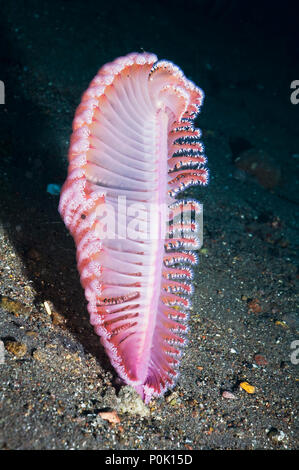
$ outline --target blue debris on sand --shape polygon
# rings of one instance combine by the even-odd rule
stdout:
[[[61,186],[62,185],[54,184],[48,184],[47,187],[47,192],[51,194],[52,195],[58,195],[60,194]]]

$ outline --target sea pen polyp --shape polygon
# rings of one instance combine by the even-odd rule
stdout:
[[[199,204],[193,200],[176,199],[177,194],[192,185],[207,184],[208,177],[199,130],[194,128],[193,122],[203,101],[203,92],[186,78],[180,69],[168,61],[158,61],[154,54],[132,53],[102,67],[84,94],[75,115],[69,153],[68,175],[61,192],[59,210],[76,243],[78,268],[88,304],[90,319],[115,369],[124,382],[133,386],[147,403],[153,396],[159,396],[175,383],[186,329],[187,309],[191,306],[188,297],[192,292],[192,267],[197,261],[196,253],[192,250],[198,248],[197,227],[192,217],[187,219],[183,216],[199,209]]]

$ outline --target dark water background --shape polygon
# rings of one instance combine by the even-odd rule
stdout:
[[[26,345],[27,353],[18,360],[8,353],[3,372],[0,445],[4,448],[159,448],[163,449],[214,448],[296,448],[296,366],[290,360],[291,344],[298,336],[298,319],[296,311],[298,188],[299,134],[299,105],[291,102],[291,83],[299,78],[299,47],[298,8],[291,2],[210,0],[168,1],[24,1],[0,1],[0,79],[5,83],[5,104],[0,106],[0,213],[1,235],[0,261],[2,293],[0,335],[3,342],[18,341]],[[189,191],[204,203],[204,247],[195,276],[194,314],[190,319],[189,345],[183,360],[174,405],[163,398],[154,406],[150,418],[123,415],[121,429],[96,420],[98,411],[104,407],[116,408],[114,374],[88,322],[85,302],[76,271],[74,247],[57,212],[58,198],[46,192],[48,183],[62,184],[66,174],[66,158],[73,116],[82,93],[101,66],[119,56],[144,49],[179,65],[186,75],[204,90],[206,99],[197,123],[202,130],[211,176],[209,187]],[[72,368],[63,372],[64,362],[59,362],[67,353],[80,356],[79,380]],[[257,392],[251,396],[240,390],[238,384],[245,380],[256,386]],[[254,367],[257,352],[266,357],[267,365]],[[225,400],[221,395],[227,389],[237,394],[237,400]],[[56,315],[46,316],[44,301],[48,301]],[[42,351],[48,359],[43,362],[34,351]]]

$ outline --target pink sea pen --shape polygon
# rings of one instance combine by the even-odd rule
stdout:
[[[185,213],[198,210],[199,204],[193,200],[176,200],[176,195],[190,185],[207,184],[208,177],[199,130],[194,128],[193,122],[202,104],[203,92],[184,76],[180,69],[169,61],[159,61],[153,53],[132,53],[103,66],[85,92],[75,115],[69,153],[68,175],[61,192],[59,210],[76,243],[78,268],[88,304],[90,319],[115,369],[124,382],[133,386],[147,403],[153,396],[159,396],[175,384],[181,351],[185,338],[187,311],[190,306],[188,296],[192,291],[192,272],[190,266],[197,262],[196,254],[190,250],[198,247],[195,223],[183,221]]]

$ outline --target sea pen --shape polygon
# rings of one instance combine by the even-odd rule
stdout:
[[[195,200],[175,199],[179,192],[192,185],[208,183],[208,174],[200,133],[193,123],[202,103],[204,93],[183,75],[180,69],[168,61],[159,61],[153,53],[132,53],[103,66],[88,87],[75,114],[70,146],[68,175],[61,192],[59,210],[76,243],[78,270],[87,301],[91,321],[115,369],[124,382],[133,386],[147,403],[153,396],[158,396],[174,385],[177,375],[181,352],[185,339],[187,311],[190,306],[188,295],[192,293],[192,267],[197,261],[195,250],[199,245],[196,222],[191,215],[201,207]]]

